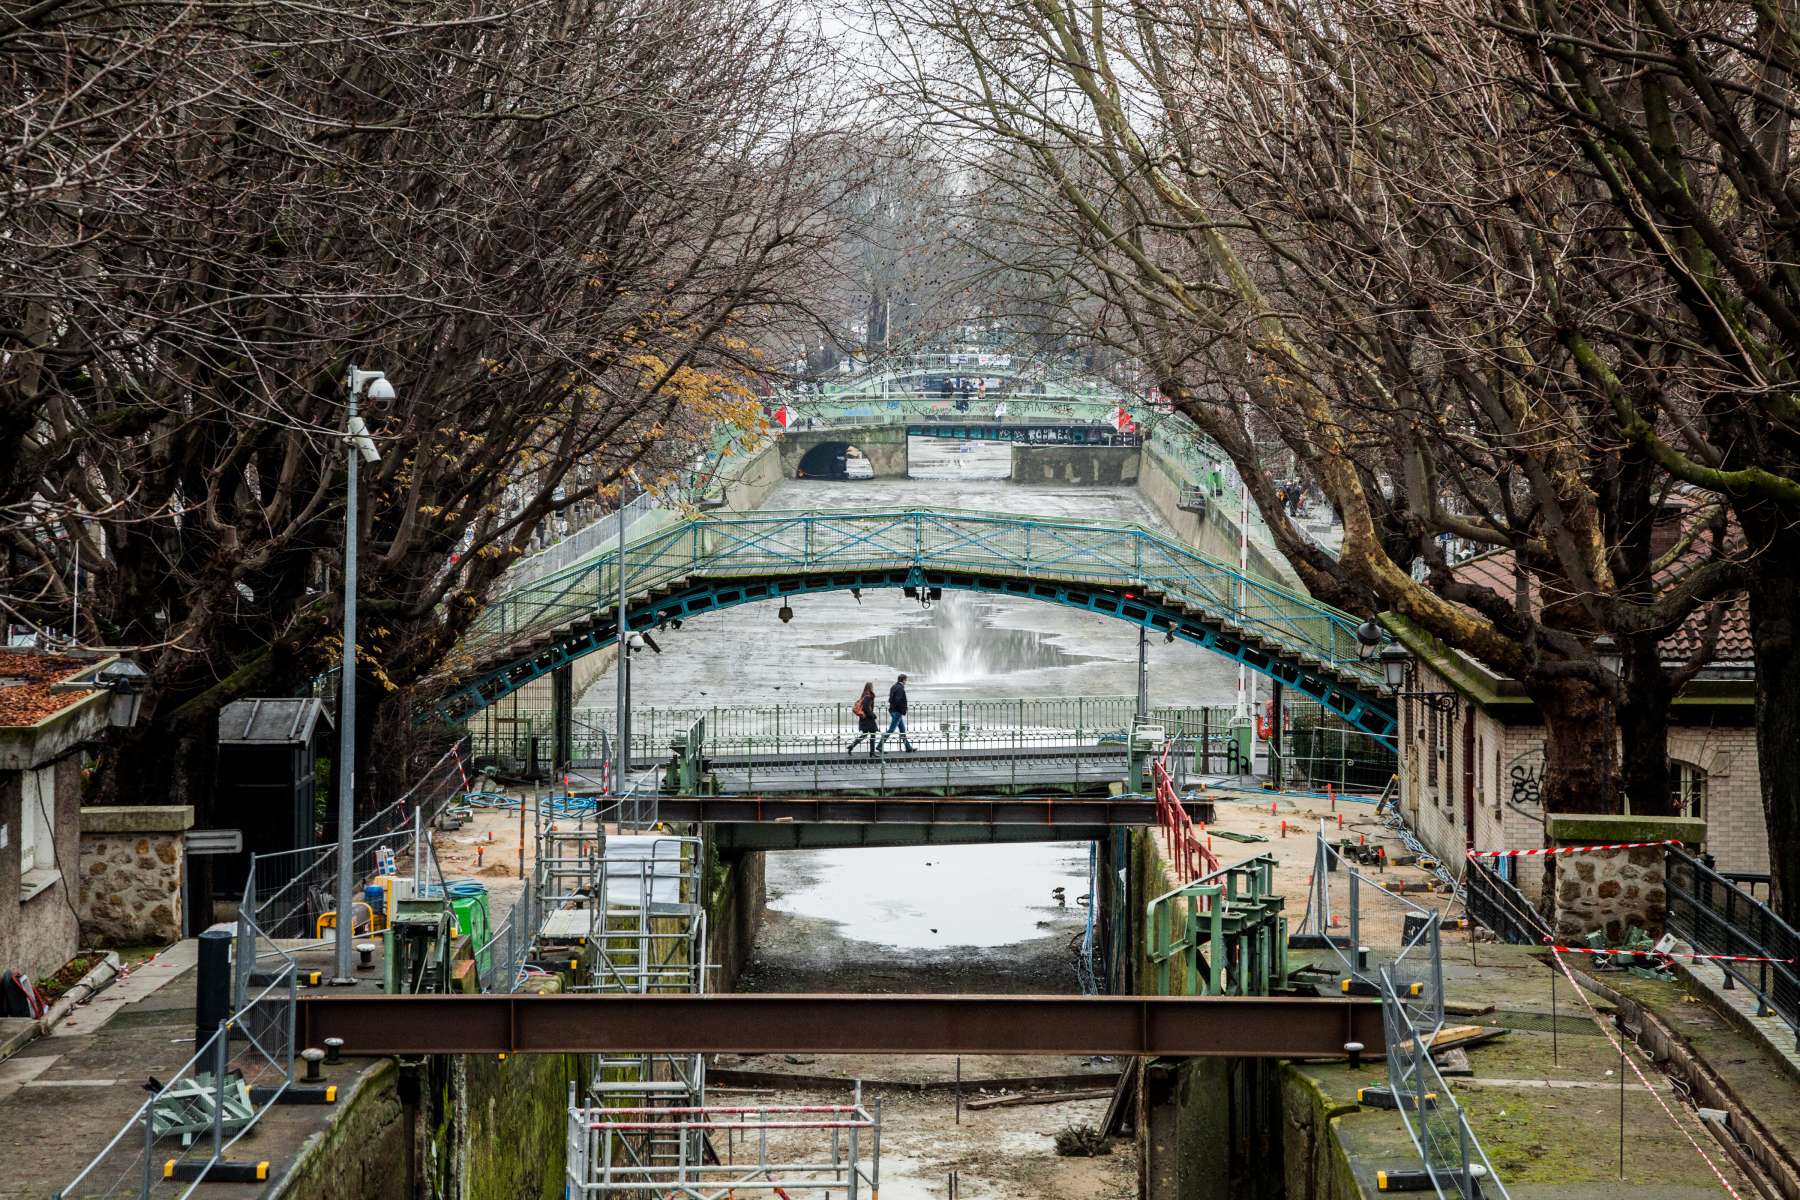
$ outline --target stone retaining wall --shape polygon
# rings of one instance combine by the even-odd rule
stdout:
[[[1634,924],[1655,939],[1664,931],[1667,900],[1664,869],[1665,851],[1660,844],[1627,849],[1585,852],[1553,856],[1548,861],[1547,889],[1553,897],[1552,923],[1558,937],[1569,943],[1580,941],[1596,930],[1603,931],[1608,944],[1619,945]],[[1577,846],[1678,840],[1696,846],[1705,840],[1705,822],[1691,818],[1665,817],[1550,815],[1546,821],[1546,840],[1550,846]]]
[[[185,866],[183,833],[193,825],[193,808],[185,806],[82,807],[80,821],[78,909],[84,943],[97,945],[168,944],[182,937],[182,895]]]

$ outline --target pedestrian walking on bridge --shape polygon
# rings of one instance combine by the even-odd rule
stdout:
[[[891,687],[888,698],[889,716],[889,725],[876,744],[876,751],[883,749],[889,737],[898,732],[902,738],[905,751],[910,752],[916,750],[909,738],[906,721],[907,697],[905,686],[907,675],[902,672]]]
[[[848,744],[847,753],[854,754],[857,745],[867,738],[871,758],[877,754],[877,738],[880,728],[876,712],[877,700],[872,682],[865,682],[862,692],[852,707],[852,714],[858,718],[859,735]]]

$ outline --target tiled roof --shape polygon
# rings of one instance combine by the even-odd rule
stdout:
[[[31,726],[87,699],[94,694],[92,689],[52,691],[53,685],[90,669],[95,665],[93,660],[24,650],[0,649],[0,727]]]
[[[1723,604],[1726,609],[1709,662],[1715,663],[1749,663],[1755,659],[1749,626],[1747,597],[1740,595],[1733,598],[1714,601],[1700,607],[1674,632],[1660,642],[1661,656],[1665,663],[1686,663],[1700,649],[1712,609]],[[1460,582],[1484,587],[1509,601],[1516,595],[1517,584],[1513,554],[1502,551],[1467,560],[1453,568],[1452,573]],[[1543,600],[1542,589],[1536,575],[1528,578],[1529,602],[1534,612],[1540,608]]]

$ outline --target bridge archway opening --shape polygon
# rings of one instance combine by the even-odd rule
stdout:
[[[797,477],[807,479],[842,480],[850,478],[850,462],[863,458],[863,452],[848,441],[826,441],[813,446],[802,457],[797,468]]]

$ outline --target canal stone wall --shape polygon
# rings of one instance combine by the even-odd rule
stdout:
[[[1126,1068],[1139,1071],[1135,1121],[1140,1173],[1140,1196],[1148,1200],[1357,1200],[1361,1195],[1335,1118],[1357,1107],[1333,1100],[1313,1079],[1287,1062],[1244,1058],[1200,1058],[1181,1060],[1137,1059]],[[1114,990],[1153,994],[1157,974],[1146,952],[1145,912],[1148,901],[1173,887],[1157,829],[1130,830],[1127,863],[1126,978]]]
[[[706,838],[708,856],[705,887],[707,920],[707,963],[715,969],[706,980],[707,991],[731,992],[753,950],[758,929],[766,908],[766,863],[764,851],[750,851],[721,856],[714,847],[714,838]]]
[[[1180,508],[1182,484],[1197,484],[1202,481],[1187,479],[1181,466],[1166,456],[1155,443],[1143,446],[1142,463],[1137,480],[1137,490],[1181,541],[1201,553],[1233,563],[1238,561],[1240,546],[1238,514],[1234,502],[1209,503],[1202,514]],[[1296,590],[1305,590],[1293,568],[1274,550],[1251,541],[1248,550],[1248,569]]]
[[[565,1137],[570,1083],[581,1082],[581,1060],[575,1055],[438,1056],[416,1064],[389,1059],[361,1077],[348,1096],[341,1098],[329,1126],[309,1142],[289,1170],[268,1191],[269,1200],[407,1200],[419,1193],[445,1200],[559,1200],[564,1194]],[[409,1177],[416,1176],[425,1186],[409,1189]]]
[[[1014,443],[1011,448],[1011,475],[1014,482],[1022,484],[1129,485],[1138,482],[1140,471],[1140,450],[1134,446],[1032,445]]]
[[[360,1078],[346,1096],[341,1096],[329,1125],[306,1144],[288,1171],[270,1186],[267,1200],[407,1200],[405,1167],[411,1134],[398,1090],[399,1070],[396,1062],[388,1059]]]

